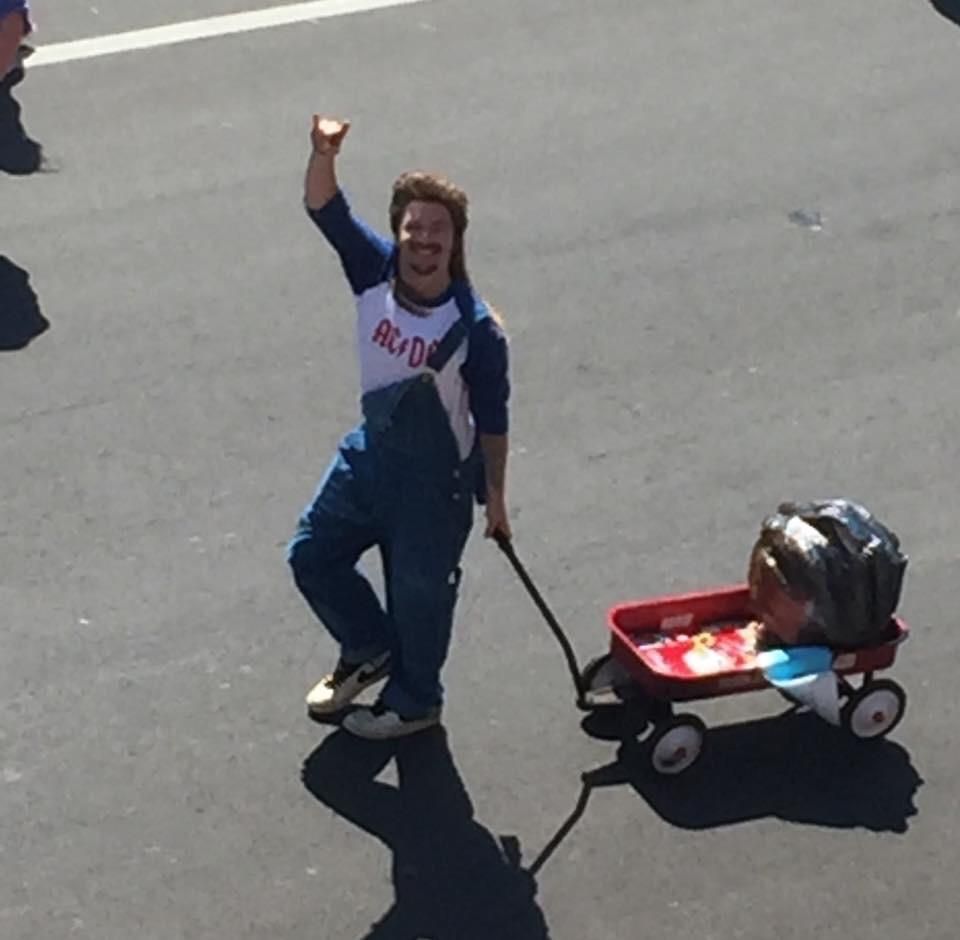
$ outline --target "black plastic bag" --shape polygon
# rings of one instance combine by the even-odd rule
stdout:
[[[855,648],[877,644],[892,636],[892,619],[901,597],[907,557],[901,552],[899,538],[861,505],[843,498],[802,503],[786,502],[763,521],[751,560],[751,580],[755,577],[755,562],[760,557],[773,570],[787,595],[808,601],[808,622],[803,629],[803,642],[818,637],[837,648]]]

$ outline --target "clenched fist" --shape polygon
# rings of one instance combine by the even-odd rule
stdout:
[[[320,155],[336,155],[339,151],[342,143],[350,128],[350,122],[331,118],[326,118],[315,114],[313,118],[313,124],[311,132],[311,139],[314,152]]]

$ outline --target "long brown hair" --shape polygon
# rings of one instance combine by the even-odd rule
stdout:
[[[436,203],[446,208],[452,219],[454,230],[454,240],[450,263],[451,278],[468,281],[464,255],[464,235],[468,225],[468,197],[462,189],[440,175],[423,171],[411,171],[403,174],[394,181],[389,209],[389,221],[394,237],[398,236],[404,213],[411,202],[418,201]]]

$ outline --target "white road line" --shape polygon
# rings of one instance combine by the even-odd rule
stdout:
[[[302,22],[385,8],[424,2],[424,0],[314,0],[281,6],[172,24],[164,26],[48,45],[39,45],[27,64],[31,68],[187,42],[199,39],[211,38]]]

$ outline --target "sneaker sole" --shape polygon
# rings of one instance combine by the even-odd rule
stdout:
[[[370,732],[353,727],[348,717],[342,725],[343,729],[357,737],[367,740],[375,740],[379,741],[388,740],[414,735],[435,727],[441,724],[440,715],[411,722],[406,722],[402,725],[389,732]]]

